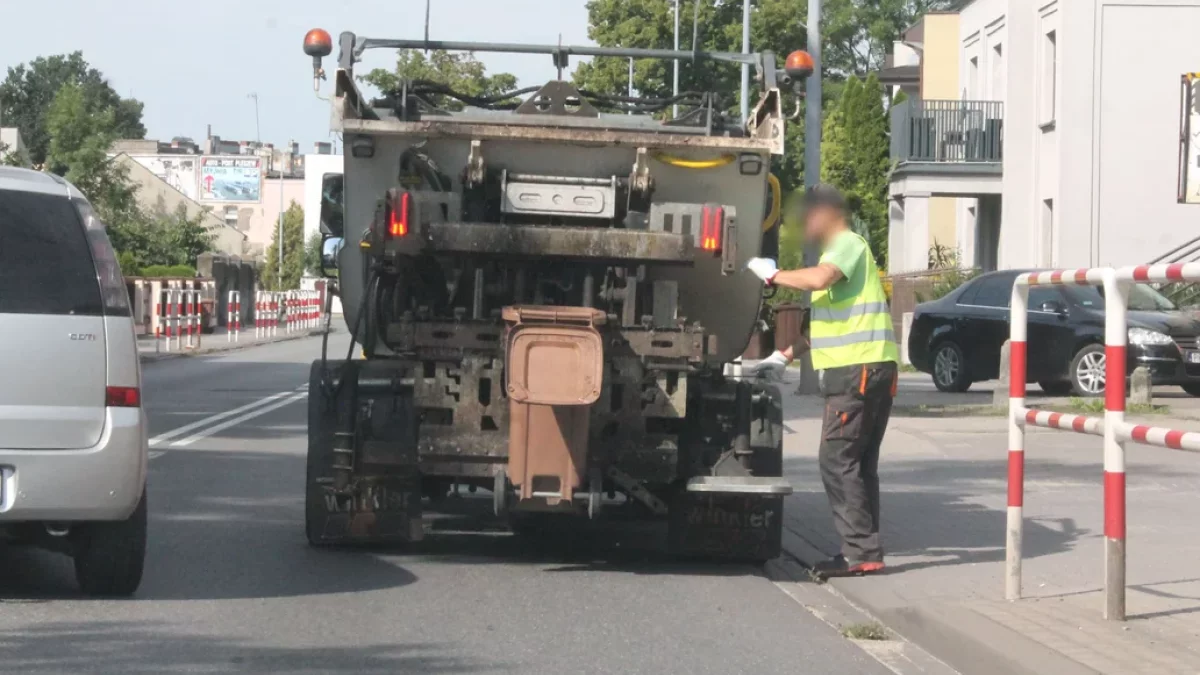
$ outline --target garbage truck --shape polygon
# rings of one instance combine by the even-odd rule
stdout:
[[[742,376],[736,363],[759,324],[765,289],[743,266],[775,242],[780,188],[770,173],[772,156],[782,154],[791,101],[813,66],[808,54],[796,51],[780,64],[775,55],[369,38],[342,32],[333,80],[331,124],[345,146],[344,174],[323,177],[321,214],[323,274],[335,279],[352,345],[342,359],[323,351],[310,370],[305,534],[314,546],[421,540],[429,506],[464,485],[494,514],[520,529],[545,517],[560,522],[658,523],[672,551],[690,557],[762,561],[779,555],[786,480],[782,476],[782,415],[779,389]],[[433,81],[399,78],[394,89],[369,96],[358,87],[355,65],[373,48],[542,54],[551,58],[559,76],[543,85],[486,96]],[[755,75],[749,119],[732,112],[737,92],[687,92],[656,98],[587,91],[562,78],[572,56],[675,60],[704,68],[748,63]],[[334,45],[330,34],[317,28],[304,37],[318,92]]]

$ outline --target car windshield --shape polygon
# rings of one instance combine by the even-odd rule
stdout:
[[[1134,284],[1130,289],[1127,309],[1137,311],[1173,311],[1178,308],[1167,298],[1150,286]],[[1105,305],[1104,290],[1098,287],[1083,287],[1065,286],[1064,288],[1078,306],[1103,309]]]

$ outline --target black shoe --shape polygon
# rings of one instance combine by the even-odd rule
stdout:
[[[881,561],[871,561],[850,563],[845,557],[840,554],[830,559],[817,563],[812,570],[815,574],[823,578],[858,576],[862,576],[882,571],[886,565]]]

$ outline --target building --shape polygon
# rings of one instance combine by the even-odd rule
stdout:
[[[986,269],[1032,267],[1076,267],[1135,264],[1155,260],[1200,237],[1200,142],[1190,143],[1192,120],[1200,134],[1200,97],[1191,97],[1188,74],[1200,69],[1200,0],[973,0],[953,12],[927,15],[898,42],[881,78],[895,88],[918,95],[892,109],[892,151],[896,166],[890,188],[889,269],[894,273],[928,269],[931,245],[952,241],[964,265]]]
[[[188,198],[211,210],[215,217],[246,236],[245,254],[261,255],[273,240],[281,213],[294,204],[303,205],[305,197],[305,155],[300,153],[298,144],[292,142],[282,148],[246,141],[228,141],[212,135],[211,130],[201,144],[186,138],[177,138],[169,142],[150,140],[124,140],[116,142],[109,151],[112,156],[124,154]],[[329,153],[332,149],[328,143],[316,143],[316,153]]]
[[[0,127],[0,163],[14,163],[20,166],[30,167],[31,160],[18,128],[14,127]]]
[[[126,167],[131,181],[138,186],[137,198],[141,207],[153,212],[166,213],[174,213],[182,208],[190,219],[203,218],[202,222],[213,237],[213,249],[222,253],[239,256],[244,253],[247,238],[244,233],[226,223],[194,199],[189,197],[172,183],[157,174],[151,168],[122,152],[111,160]]]

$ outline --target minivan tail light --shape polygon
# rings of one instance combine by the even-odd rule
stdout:
[[[106,407],[118,407],[135,408],[140,407],[140,390],[136,387],[118,387],[110,386],[106,388]]]

